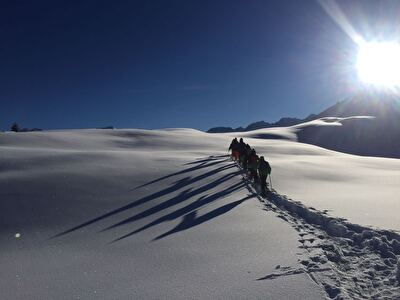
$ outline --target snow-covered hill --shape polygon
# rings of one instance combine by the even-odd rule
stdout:
[[[277,191],[320,210],[329,210],[332,215],[345,218],[355,223],[387,229],[400,230],[400,219],[397,215],[397,211],[400,207],[398,196],[400,189],[400,159],[395,159],[359,156],[333,151],[307,144],[296,142],[298,132],[308,128],[322,128],[341,127],[343,122],[372,121],[369,117],[359,117],[337,118],[323,118],[294,126],[289,127],[261,129],[240,134],[240,136],[248,139],[258,152],[263,154],[271,161],[274,168],[273,178]],[[222,135],[236,136],[238,133],[228,133]],[[335,140],[334,134],[330,139]]]
[[[332,298],[338,295],[355,297],[393,295],[399,292],[394,282],[395,258],[389,256],[384,258],[373,250],[343,243],[349,237],[327,232],[341,226],[341,218],[347,218],[349,223],[385,229],[400,230],[400,222],[397,216],[400,176],[398,159],[363,157],[336,152],[290,140],[298,127],[259,130],[242,134],[246,141],[269,160],[273,169],[272,181],[275,192],[269,201],[258,197],[237,166],[225,156],[232,134],[209,134],[190,129],[150,130],[82,130],[0,134],[0,263],[2,270],[0,277],[0,299],[72,299],[76,298],[151,299],[169,298],[222,299],[320,299],[327,295]],[[292,211],[279,204],[285,193],[291,202],[300,201],[307,207],[311,206],[336,222],[326,233],[324,228],[293,217]],[[373,229],[369,236],[364,227],[360,230],[360,240],[363,244],[394,237]],[[258,138],[272,132],[287,139],[268,140]],[[355,257],[363,255],[367,262],[361,267]],[[396,242],[391,240],[389,250],[397,252]],[[350,278],[361,276],[359,284]],[[332,120],[320,120],[324,123],[333,124]]]
[[[400,158],[400,98],[394,95],[382,93],[380,94],[360,94],[346,100],[337,103],[317,115],[311,115],[302,121],[297,119],[287,119],[292,123],[292,127],[299,129],[294,132],[298,141],[318,146],[337,151],[358,155],[395,158]],[[281,127],[290,125],[280,125],[279,122],[272,124],[261,122],[257,122],[253,126],[249,126],[245,129],[237,130],[246,135],[251,130],[256,128],[273,127]],[[210,132],[234,132],[232,128],[221,127],[219,128],[210,129]],[[279,135],[274,134],[277,130],[272,130],[270,135],[265,133],[261,137],[270,139],[279,138]],[[320,126],[331,122],[335,125],[340,126]],[[356,116],[369,116],[372,118],[361,118]],[[287,134],[283,137],[288,138]]]
[[[236,166],[225,157],[229,137],[213,137],[195,130],[177,130],[155,131],[131,130],[86,130],[27,133],[5,133],[0,135],[0,246],[0,263],[2,270],[0,277],[0,299],[9,299],[259,299],[263,298],[320,299],[325,293],[304,273],[275,280],[257,280],[275,272],[277,265],[300,268],[298,235],[292,227],[274,216],[264,212],[258,199],[248,191]]]
[[[342,104],[334,110],[328,110],[322,113],[320,119],[333,119],[340,117],[341,126],[334,127],[330,126],[309,126],[299,131],[297,135],[299,141],[346,153],[369,156],[400,158],[400,102],[391,101],[383,105],[376,104],[379,100],[363,103],[368,109],[359,109],[359,115],[367,115],[373,117],[369,119],[363,118],[355,119],[351,117],[355,115],[348,113],[353,111],[349,105],[353,103],[355,107],[354,100]],[[399,105],[396,112],[396,105]]]

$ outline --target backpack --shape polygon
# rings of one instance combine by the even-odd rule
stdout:
[[[248,160],[248,163],[249,167],[253,169],[257,169],[258,158],[259,157],[255,154],[252,155],[251,154]]]
[[[267,175],[271,173],[271,168],[268,162],[266,161],[260,161],[259,163],[258,170],[261,176],[262,175]]]

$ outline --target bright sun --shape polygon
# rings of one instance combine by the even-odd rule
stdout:
[[[375,85],[379,85],[383,86],[392,87],[400,86],[400,44],[387,42],[383,43],[374,42],[370,43],[363,42],[359,44],[359,50],[356,64],[359,78],[364,82]]]

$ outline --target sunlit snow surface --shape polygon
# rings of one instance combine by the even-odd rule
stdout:
[[[101,298],[130,299],[135,298],[266,299],[319,299],[324,296],[322,289],[304,274],[293,272],[273,280],[257,280],[271,277],[278,265],[296,270],[303,250],[299,249],[298,235],[288,223],[262,210],[262,206],[246,187],[236,166],[224,157],[233,134],[209,134],[189,129],[153,130],[82,130],[0,134],[0,244],[0,264],[3,270],[0,274],[0,297],[6,299],[71,299]],[[330,215],[346,218],[353,223],[400,230],[399,206],[400,160],[349,155],[295,142],[296,127],[258,130],[240,135],[272,164],[272,187],[278,192],[320,210],[329,210]],[[337,126],[334,120],[319,120],[326,126]],[[286,140],[262,139],[272,133]]]
[[[262,129],[240,134],[245,137],[261,137],[273,134],[288,140],[276,140],[248,139],[249,143],[259,152],[265,155],[273,167],[273,184],[278,192],[320,210],[328,210],[331,215],[345,218],[354,223],[388,229],[400,230],[400,219],[397,214],[400,207],[400,159],[394,159],[359,156],[346,154],[329,150],[315,146],[296,142],[296,131],[307,126],[341,126],[340,120],[348,120],[367,119],[372,118],[367,116],[358,116],[349,118],[324,118],[290,127]],[[227,135],[235,136],[235,132]]]
[[[299,248],[298,233],[288,224],[273,214],[268,215],[257,198],[246,187],[238,168],[225,155],[231,137],[212,136],[194,130],[177,129],[156,131],[130,130],[83,130],[0,134],[0,266],[0,299],[290,299],[321,299],[325,292],[303,272],[268,280],[263,278],[280,270],[301,268],[298,260],[305,252]]]

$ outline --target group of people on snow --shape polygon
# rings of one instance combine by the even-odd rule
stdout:
[[[248,172],[250,179],[256,183],[260,183],[261,192],[264,196],[266,194],[267,184],[267,176],[271,174],[271,169],[270,165],[263,156],[258,156],[254,148],[251,148],[249,144],[245,143],[241,137],[239,141],[235,137],[231,143],[228,150],[232,151],[231,152],[231,156],[232,160],[237,161],[241,166],[245,172]]]

